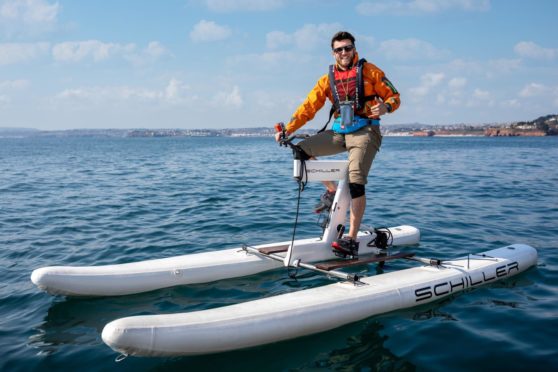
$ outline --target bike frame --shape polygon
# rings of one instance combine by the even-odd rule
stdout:
[[[293,176],[303,182],[314,182],[333,181],[338,183],[336,192],[331,209],[329,213],[327,224],[320,239],[300,240],[290,244],[284,260],[284,266],[292,266],[294,261],[299,260],[305,261],[309,255],[315,256],[317,251],[322,251],[325,259],[330,259],[334,256],[332,252],[331,245],[337,238],[338,234],[338,226],[346,224],[347,213],[350,206],[350,197],[348,183],[348,160],[305,160],[307,161],[294,160],[293,169]]]

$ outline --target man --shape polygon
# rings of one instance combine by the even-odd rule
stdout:
[[[331,155],[347,151],[349,159],[349,169],[348,174],[351,199],[350,216],[350,229],[348,234],[332,244],[333,249],[345,255],[357,256],[358,252],[358,243],[356,239],[366,207],[365,188],[368,174],[375,156],[381,145],[382,138],[379,126],[380,116],[395,111],[400,105],[399,93],[385,76],[384,72],[374,65],[363,60],[359,60],[355,45],[355,39],[349,32],[341,31],[334,35],[331,42],[332,53],[336,63],[330,67],[329,73],[322,76],[304,101],[295,112],[286,127],[287,135],[291,134],[314,118],[315,114],[322,108],[328,98],[333,104],[335,119],[331,130],[325,130],[299,143],[299,147],[310,157]],[[330,209],[337,186],[334,182],[325,183],[327,190],[316,207],[316,212]],[[276,135],[277,142],[281,139],[281,132]]]

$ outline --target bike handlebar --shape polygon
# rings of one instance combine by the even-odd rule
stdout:
[[[286,134],[286,129],[284,123],[280,122],[276,124],[275,123],[275,128],[276,132],[280,132],[281,134],[281,139],[279,140],[279,144],[280,146],[291,147],[295,145],[291,142],[295,139],[303,139],[309,137],[309,135],[295,134],[291,134],[291,135],[287,137]]]

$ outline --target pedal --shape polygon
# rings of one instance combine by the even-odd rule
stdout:
[[[347,258],[347,255],[337,251],[333,251],[333,252],[336,257],[343,258],[343,259]]]
[[[338,252],[348,257],[357,258],[359,250],[359,242],[347,237],[348,238],[340,238],[336,241],[331,244],[334,254]],[[341,233],[343,229],[340,229],[339,233]]]
[[[350,255],[342,253],[337,251],[333,251],[335,256],[344,259],[351,260],[358,259],[358,255]]]

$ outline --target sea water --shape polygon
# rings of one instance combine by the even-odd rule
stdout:
[[[49,265],[97,265],[130,262],[291,239],[297,203],[297,184],[292,178],[292,154],[269,138],[169,138],[33,137],[0,141],[0,370],[189,370],[391,370],[549,370],[558,365],[558,165],[558,138],[438,138],[386,137],[368,178],[365,224],[376,226],[414,225],[422,231],[421,244],[403,249],[424,257],[451,258],[516,243],[532,244],[539,252],[538,265],[524,274],[426,305],[372,317],[328,332],[256,348],[206,356],[171,358],[128,358],[116,364],[116,354],[101,341],[100,334],[105,324],[120,317],[201,310],[328,284],[329,280],[315,273],[299,272],[294,280],[282,269],[251,276],[198,285],[177,287],[121,297],[83,298],[53,297],[37,289],[30,281],[31,270]],[[322,191],[321,185],[309,184],[301,196],[297,238],[320,236],[312,209]],[[375,265],[357,268],[361,274],[382,275]],[[408,267],[411,263],[387,263],[385,272]]]

